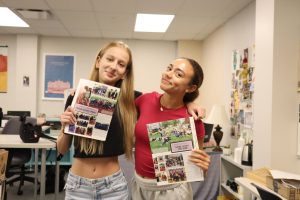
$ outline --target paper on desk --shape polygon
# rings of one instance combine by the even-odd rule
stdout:
[[[276,170],[270,170],[270,172],[273,178],[276,179],[290,179],[299,180],[300,182],[300,175],[290,173],[282,171]]]

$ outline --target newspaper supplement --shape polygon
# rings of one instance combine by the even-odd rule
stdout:
[[[64,130],[65,133],[97,140],[105,141],[115,107],[116,107],[117,101],[119,95],[120,89],[115,87],[100,83],[84,79],[80,79],[78,86],[76,90],[74,98],[71,105],[75,110],[76,124],[72,125],[67,125]]]
[[[163,185],[179,183],[184,182],[203,181],[204,179],[203,170],[196,166],[193,162],[189,161],[189,156],[193,148],[198,148],[198,142],[196,134],[195,125],[194,121],[192,117],[186,117],[188,118],[183,118],[155,123],[147,124],[147,128],[154,167],[156,179],[157,179],[157,185]]]

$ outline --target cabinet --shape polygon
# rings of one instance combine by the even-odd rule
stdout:
[[[222,194],[230,196],[240,200],[247,200],[251,199],[251,195],[249,191],[245,191],[241,194],[238,193],[234,191],[228,186],[227,187],[226,183],[228,179],[233,179],[237,177],[241,177],[245,176],[248,171],[252,170],[252,167],[248,166],[245,166],[235,162],[233,158],[233,156],[228,156],[222,155],[221,158],[221,180],[220,178],[221,184],[220,182],[221,187],[220,190]]]

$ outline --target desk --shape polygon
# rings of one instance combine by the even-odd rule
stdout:
[[[55,146],[57,145],[53,142],[43,138],[40,138],[38,143],[23,143],[19,135],[1,134],[0,135],[0,148],[26,148],[35,149],[35,173],[34,194],[34,199],[37,199],[37,188],[38,166],[38,157],[39,151],[37,150],[41,149],[42,151],[41,166],[41,171],[40,180],[41,184],[40,191],[40,200],[44,200],[45,198],[45,191],[46,163],[46,149],[53,148],[57,147]],[[59,164],[60,163],[56,162],[56,167],[55,188],[55,198],[56,200],[58,196],[59,168]]]
[[[278,196],[283,200],[287,200],[287,199],[283,197],[277,193],[276,193],[270,189],[263,185],[255,181],[248,178],[242,177],[238,177],[240,178],[235,178],[235,182],[246,190],[250,192],[253,195],[259,199],[260,199],[260,196],[255,186],[254,186],[250,183],[255,183],[255,184],[272,193]]]

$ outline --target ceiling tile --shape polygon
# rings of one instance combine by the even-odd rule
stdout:
[[[253,0],[71,0],[0,0],[0,6],[6,6],[12,9],[18,8],[31,9],[43,9],[50,10],[52,14],[52,18],[44,20],[23,19],[30,25],[30,29],[11,29],[1,28],[0,33],[29,33],[41,34],[47,36],[91,37],[108,38],[121,38],[140,39],[161,40],[194,39],[201,40],[233,16],[239,12]],[[133,33],[137,12],[147,13],[166,14],[175,14],[175,18],[168,29],[166,33]]]
[[[63,26],[59,21],[55,20],[36,20],[30,19],[32,20],[26,20],[27,23],[32,27],[41,27],[56,28],[62,28]]]
[[[132,39],[133,32],[131,31],[126,31],[122,30],[118,31],[112,30],[102,30],[102,34],[104,38],[115,38],[128,39]]]
[[[201,40],[203,39],[216,30],[225,23],[225,20],[222,18],[218,18],[220,19],[211,19],[210,23],[205,26],[202,30],[203,31],[198,32],[196,36],[192,39],[197,40]]]
[[[134,38],[139,39],[144,39],[157,40],[161,40],[163,39],[164,33],[150,33],[138,32],[134,32],[133,35]]]
[[[132,14],[128,14],[120,15],[116,13],[106,14],[96,13],[96,18],[102,30],[103,29],[122,30],[128,30],[128,29],[132,31],[134,30],[135,20],[136,16]]]
[[[102,37],[102,35],[100,31],[96,29],[92,30],[84,29],[69,29],[69,33],[70,32],[72,36],[79,37],[93,37],[97,38]]]
[[[137,3],[137,12],[150,14],[174,14],[181,9],[181,7],[185,1],[186,0],[158,0],[160,1],[154,0],[138,0]]]
[[[17,34],[34,34],[36,33],[33,29],[29,28],[15,27],[0,27],[4,30],[10,33]]]
[[[221,12],[218,14],[218,17],[223,17],[227,19],[235,15],[251,2],[253,0],[234,0],[229,4],[227,5],[226,9],[225,9]]]
[[[196,33],[186,32],[167,32],[166,34],[165,32],[163,39],[168,40],[188,40],[195,37],[196,35]]]
[[[65,29],[61,28],[55,28],[57,29],[51,28],[38,28],[36,31],[40,34],[46,36],[70,36],[72,35],[68,33]]]
[[[2,0],[5,4],[7,6],[10,8],[14,8],[31,9],[49,9],[49,7],[45,1],[43,0],[11,0]]]
[[[121,14],[122,13],[136,13],[136,1],[139,1],[137,0],[91,0],[91,4],[92,4],[94,10],[98,12],[107,13],[116,12]]]
[[[167,31],[170,32],[198,32],[202,30],[210,21],[210,19],[208,18],[187,17],[186,17],[175,17],[173,21],[170,25]]]
[[[78,11],[92,11],[93,9],[91,4],[89,0],[71,0],[73,1],[67,0],[46,0],[46,1],[52,9],[61,10]]]
[[[217,15],[221,12],[226,8],[228,4],[229,4],[234,0],[187,0],[182,6],[180,10],[177,13],[178,16],[189,16],[208,17],[213,17]]]
[[[72,29],[93,29],[98,26],[96,22],[95,16],[93,13],[89,12],[77,11],[79,12],[71,11],[56,11],[56,13],[59,19],[63,24],[66,27]]]

